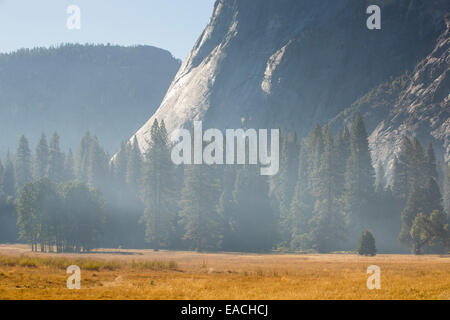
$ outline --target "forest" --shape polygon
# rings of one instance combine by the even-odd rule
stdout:
[[[361,233],[371,232],[374,236],[378,252],[445,253],[450,249],[449,219],[450,199],[450,165],[437,162],[432,143],[424,147],[415,137],[405,137],[389,171],[381,163],[373,164],[364,122],[358,114],[351,125],[334,134],[327,125],[316,125],[305,139],[300,141],[294,132],[281,132],[280,171],[273,177],[261,176],[259,165],[174,165],[171,160],[171,145],[164,122],[154,121],[148,148],[142,156],[136,137],[130,142],[123,142],[114,158],[105,151],[97,137],[88,132],[82,137],[78,149],[63,151],[57,132],[49,138],[43,132],[33,152],[26,137],[22,136],[14,153],[8,152],[0,162],[0,243],[28,242],[34,251],[51,252],[87,252],[96,248],[142,248],[180,250],[247,252],[354,252]]]

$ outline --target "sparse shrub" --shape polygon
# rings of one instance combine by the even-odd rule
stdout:
[[[375,256],[376,254],[376,250],[375,239],[373,235],[370,231],[366,230],[362,232],[358,242],[358,246],[357,250],[358,254],[362,255],[371,256]]]

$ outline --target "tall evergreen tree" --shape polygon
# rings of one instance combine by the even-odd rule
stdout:
[[[6,195],[14,197],[16,195],[16,191],[15,174],[14,165],[9,152],[8,152],[6,157],[4,169],[3,173],[3,177],[2,181],[3,185],[3,191],[4,191]]]
[[[100,145],[97,138],[93,137],[91,140],[88,157],[88,186],[95,188],[99,188],[103,190],[107,189],[109,181],[109,158],[108,156]]]
[[[435,179],[436,182],[440,181],[439,180],[439,176],[437,168],[437,163],[435,154],[432,143],[430,142],[427,146],[425,162],[426,164],[426,175]]]
[[[36,148],[33,164],[34,179],[37,180],[43,177],[48,176],[49,156],[49,149],[46,135],[43,132],[37,144]]]
[[[447,163],[446,165],[444,189],[444,207],[447,213],[447,215],[449,223],[450,223],[450,163]]]
[[[184,227],[184,240],[187,240],[191,247],[198,251],[212,251],[217,250],[221,247],[221,243],[223,236],[222,222],[220,216],[216,210],[220,193],[220,187],[211,166],[205,165],[186,165],[184,170],[185,174],[180,205],[181,210],[180,215],[181,219],[180,222]]]
[[[313,206],[313,199],[309,185],[308,159],[307,154],[306,147],[303,145],[300,150],[299,157],[299,161],[298,178],[296,187],[290,209],[290,217],[289,221],[291,240],[290,247],[293,249],[300,249],[304,250],[308,249],[310,244],[308,236],[309,232],[309,222],[312,216]]]
[[[71,149],[69,149],[69,150],[65,156],[64,163],[64,181],[66,182],[75,179],[75,175],[74,160],[73,154]]]
[[[91,135],[88,131],[82,138],[75,157],[74,164],[74,169],[75,177],[80,181],[85,182],[89,181],[88,180],[89,155],[91,150],[92,139]]]
[[[145,155],[144,172],[144,176],[142,190],[142,197],[145,208],[143,217],[146,225],[146,233],[147,241],[152,244],[154,250],[159,250],[162,244],[167,246],[170,237],[173,232],[175,227],[174,222],[176,219],[176,208],[174,198],[174,170],[170,155],[170,151],[167,133],[164,122],[159,125],[156,118],[151,129],[151,139],[149,142],[149,147]]]
[[[60,139],[59,135],[55,132],[52,136],[50,141],[49,148],[49,158],[48,175],[51,181],[58,183],[64,182],[65,171],[64,162],[65,161],[64,156],[60,149]]]
[[[367,134],[364,123],[360,114],[355,117],[352,125],[351,140],[351,154],[347,164],[346,179],[346,188],[344,200],[345,204],[345,210],[347,217],[347,221],[351,224],[356,237],[359,233],[361,227],[371,218],[367,216],[370,211],[368,208],[369,202],[374,192],[374,170],[372,164],[369,147]]]
[[[142,172],[143,161],[141,153],[138,142],[136,136],[134,136],[133,141],[130,147],[127,165],[126,180],[129,186],[130,185],[132,189],[137,190],[141,184],[141,180]]]
[[[290,205],[294,194],[297,181],[299,147],[296,133],[295,132],[287,136],[282,136],[282,141],[280,165],[280,170],[278,174],[272,178],[272,193],[275,197],[279,213],[280,230],[279,231],[282,236],[282,238],[285,242],[289,242],[289,225]]]
[[[15,163],[15,175],[16,189],[19,190],[26,184],[32,181],[32,163],[31,152],[29,146],[28,141],[25,136],[21,136],[16,154]]]
[[[345,225],[337,195],[339,189],[336,164],[334,160],[336,154],[333,139],[326,125],[323,132],[324,142],[324,151],[322,155],[320,164],[316,194],[317,201],[315,205],[314,215],[310,223],[310,237],[313,248],[320,252],[328,252],[337,248],[338,242],[344,239],[345,229]]]

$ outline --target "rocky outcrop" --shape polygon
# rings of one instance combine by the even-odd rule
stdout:
[[[437,39],[436,44],[431,53],[419,62],[413,70],[392,81],[387,82],[379,86],[360,99],[350,108],[331,121],[332,125],[340,125],[344,122],[348,124],[356,112],[361,112],[367,122],[369,131],[371,134],[369,139],[372,150],[374,160],[383,162],[389,169],[392,164],[393,156],[398,150],[403,136],[417,136],[423,143],[433,142],[440,160],[450,162],[450,18],[447,17],[445,30]]]
[[[212,18],[173,81],[160,107],[147,123],[136,133],[141,147],[145,151],[150,127],[155,118],[165,121],[169,131],[176,128],[190,126],[193,120],[202,120],[209,126],[221,128],[248,127],[275,128],[279,127],[297,131],[301,137],[316,123],[324,123],[334,118],[381,84],[403,75],[431,52],[445,29],[444,13],[450,11],[450,3],[445,0],[424,1],[412,0],[389,1],[331,0],[217,0]],[[368,30],[366,26],[366,7],[371,4],[378,4],[382,10],[382,30]],[[371,139],[374,148],[379,148],[383,134],[391,126],[386,123],[386,127],[377,127],[378,139],[373,135]],[[437,127],[433,129],[435,137],[447,134]],[[412,97],[405,97],[398,108],[403,108]],[[415,124],[404,124],[412,128]]]

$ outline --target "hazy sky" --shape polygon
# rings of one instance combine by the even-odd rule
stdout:
[[[215,0],[0,0],[0,52],[9,52],[23,47],[48,46],[63,43],[107,43],[125,45],[143,44],[156,46],[168,50],[177,58],[184,59],[209,21]],[[80,6],[81,12],[81,30],[69,30],[66,25],[69,15],[66,11],[71,4]]]

